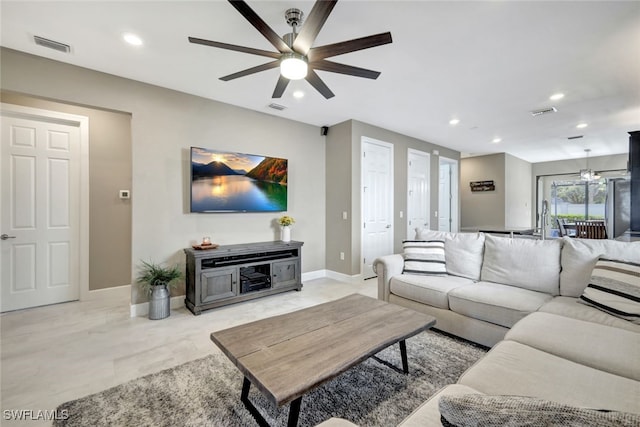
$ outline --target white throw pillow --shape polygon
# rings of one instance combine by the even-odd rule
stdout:
[[[560,292],[561,296],[579,297],[587,286],[589,282],[593,268],[600,257],[635,263],[640,263],[640,242],[624,242],[602,239],[578,239],[565,237],[561,257],[562,270],[560,276]]]
[[[558,239],[550,240],[539,240],[503,237],[497,237],[486,234],[484,258],[481,274],[481,280],[519,287],[552,295],[559,295],[560,259],[562,240]]]
[[[403,274],[436,275],[446,275],[444,241],[440,240],[430,240],[426,241],[410,240],[403,241],[404,261],[404,265]]]
[[[444,240],[445,244],[445,252],[446,270],[449,275],[453,275],[468,278],[472,280],[479,280],[482,266],[484,245],[485,237],[483,233],[455,233],[429,230],[417,228],[416,231],[416,240]]]

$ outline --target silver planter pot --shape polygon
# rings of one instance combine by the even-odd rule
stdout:
[[[152,287],[152,290],[149,302],[149,319],[154,320],[164,319],[170,315],[170,294],[166,285],[157,285]]]

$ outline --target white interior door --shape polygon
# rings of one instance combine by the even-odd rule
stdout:
[[[443,231],[458,232],[458,162],[455,160],[439,157],[439,198],[438,213],[438,230]]]
[[[422,228],[429,229],[430,205],[430,154],[417,150],[409,149],[407,168],[408,172],[407,215],[407,239],[415,239],[415,228]]]
[[[2,192],[0,199],[0,250],[1,312],[79,299],[80,259],[80,128],[76,125],[49,121],[45,119],[8,116],[3,109],[1,129],[0,187]]]
[[[372,267],[373,262],[377,257],[393,253],[393,145],[387,143],[366,138],[362,138],[362,216],[363,220],[362,237],[362,250],[363,258],[361,270],[364,278],[375,277]]]

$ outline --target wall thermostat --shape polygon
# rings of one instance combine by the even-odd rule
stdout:
[[[130,191],[128,190],[120,190],[119,193],[119,198],[122,199],[130,199]]]

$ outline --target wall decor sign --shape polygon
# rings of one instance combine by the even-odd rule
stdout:
[[[495,191],[495,187],[494,182],[493,180],[487,180],[483,181],[474,181],[470,182],[471,191],[474,192],[491,191]]]

